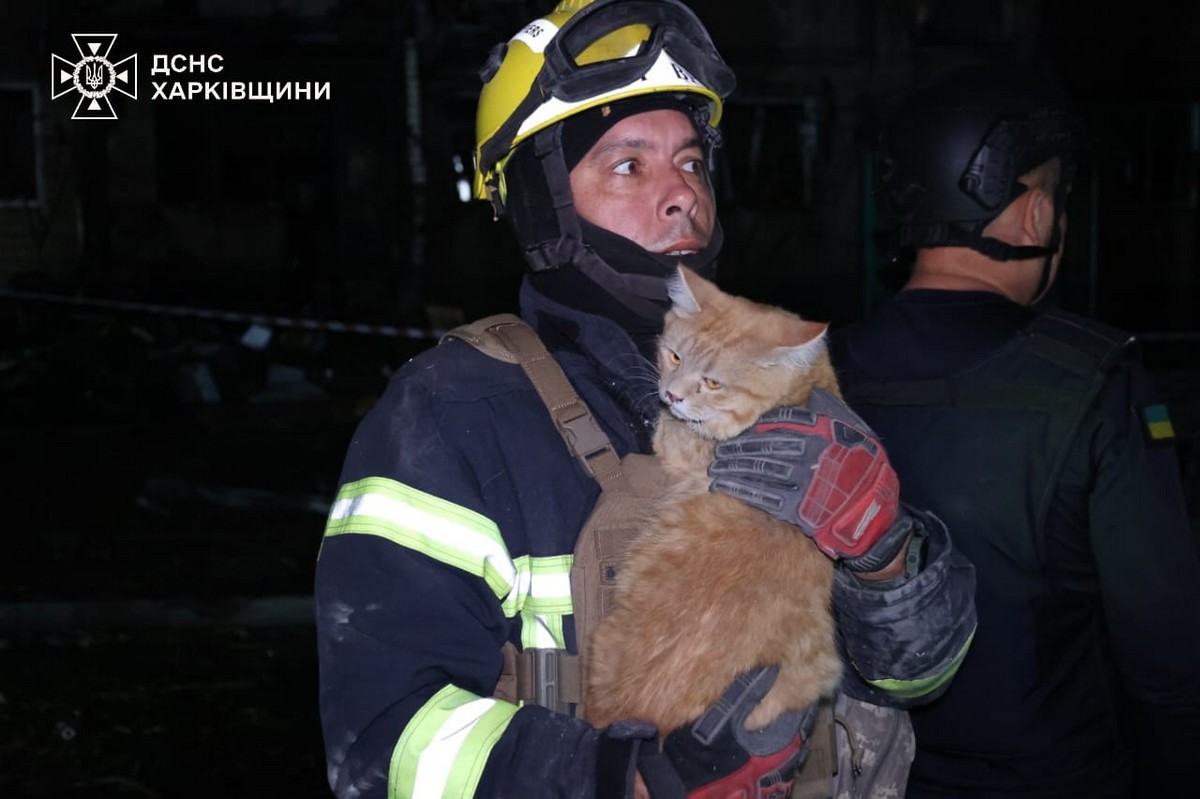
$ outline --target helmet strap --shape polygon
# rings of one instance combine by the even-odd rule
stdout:
[[[561,149],[561,125],[553,125],[535,134],[532,143],[534,156],[541,166],[550,195],[552,209],[556,218],[559,237],[538,243],[526,253],[531,269],[536,272],[557,268],[573,259],[569,256],[582,247],[582,234],[573,201],[569,175]]]
[[[669,305],[663,278],[618,272],[598,255],[595,250],[585,244],[580,220],[574,206],[569,174],[561,148],[561,125],[554,125],[537,133],[533,138],[534,155],[542,167],[558,228],[559,237],[540,242],[525,251],[532,272],[552,270],[570,264],[637,315],[644,318],[659,318]]]
[[[990,237],[983,236],[982,231],[991,220],[980,220],[966,223],[944,222],[925,225],[908,225],[901,228],[900,246],[919,248],[953,246],[967,247],[997,261],[1026,260],[1055,254],[1057,247],[1058,230],[1057,225],[1049,246],[1012,245]]]
[[[1034,301],[1040,299],[1049,288],[1054,257],[1057,252],[1061,239],[1061,227],[1060,196],[1056,193],[1054,202],[1055,222],[1051,237],[1046,248],[1048,252],[1044,255],[1039,282],[1034,294]]]
[[[1045,246],[1016,246],[982,235],[982,230],[990,220],[983,220],[967,223],[940,223],[918,226],[912,224],[901,229],[900,248],[916,248],[954,246],[968,247],[996,261],[1027,260],[1033,258],[1042,258],[1042,268],[1034,295],[1035,300],[1041,297],[1049,287],[1054,257],[1057,253],[1061,237],[1061,224],[1060,201],[1056,194],[1054,210],[1056,221],[1049,240]]]

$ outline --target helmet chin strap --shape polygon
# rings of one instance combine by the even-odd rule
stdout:
[[[1055,189],[1053,199],[1054,225],[1050,239],[1047,244],[1048,251],[1043,258],[1041,276],[1031,304],[1040,300],[1049,289],[1053,270],[1053,260],[1060,247],[1062,236],[1062,224],[1063,216],[1066,210],[1066,202],[1072,177],[1075,169],[1074,164],[1069,162],[1062,165],[1062,174]]]
[[[1036,303],[1049,290],[1053,268],[1053,261],[1058,250],[1061,239],[1061,214],[1056,219],[1055,225],[1046,249],[1048,250],[1042,261],[1042,268],[1039,281],[1030,304]]]
[[[1055,254],[1057,241],[1053,241],[1054,247],[1046,246],[1012,245],[994,238],[983,236],[981,231],[992,220],[980,220],[968,223],[957,223],[945,222],[919,226],[911,225],[901,229],[900,246],[918,248],[956,246],[966,247],[976,251],[995,261],[1025,260]]]
[[[1062,235],[1061,221],[1065,203],[1065,191],[1056,191],[1054,198],[1055,225],[1046,245],[1012,245],[994,238],[983,236],[982,231],[991,220],[980,220],[959,223],[945,222],[926,225],[912,225],[901,228],[900,247],[926,247],[959,246],[970,248],[995,261],[1012,261],[1042,258],[1042,267],[1038,284],[1030,304],[1041,298],[1049,288],[1053,269],[1053,260],[1058,251]]]
[[[1039,278],[1039,282],[1031,300],[1027,304],[1032,305],[1041,300],[1049,288],[1050,282],[1050,276],[1053,264],[1053,255],[1047,255],[1043,260],[1042,270]]]

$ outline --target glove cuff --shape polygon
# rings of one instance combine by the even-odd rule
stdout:
[[[686,799],[687,789],[678,772],[666,754],[656,746],[644,745],[639,750],[637,761],[637,769],[640,773],[651,799]]]
[[[848,569],[855,572],[871,572],[878,571],[892,562],[904,546],[910,532],[914,532],[914,522],[911,516],[903,513],[876,542],[862,555],[842,558],[841,563]]]
[[[657,731],[653,725],[640,722],[619,721],[602,731],[597,742],[596,763],[595,799],[634,799],[634,778],[638,768],[639,756],[645,757],[645,750],[657,752]]]

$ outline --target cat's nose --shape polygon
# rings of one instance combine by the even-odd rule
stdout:
[[[666,389],[665,395],[668,402],[672,404],[679,402],[682,398],[674,394],[670,391]]]

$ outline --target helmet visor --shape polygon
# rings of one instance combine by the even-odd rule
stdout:
[[[664,49],[685,73],[677,75],[685,83],[694,82],[722,98],[731,93],[736,83],[733,73],[720,56],[707,33],[690,9],[674,0],[624,0],[618,3],[600,0],[585,7],[571,17],[546,46],[544,66],[535,83],[544,98],[554,97],[566,102],[578,102],[628,85],[646,75],[656,63]]]
[[[505,159],[510,156],[515,146],[539,130],[587,108],[643,94],[668,92],[694,96],[694,120],[710,142],[719,141],[715,129],[720,120],[722,101],[736,85],[734,74],[719,54],[703,26],[690,9],[678,0],[594,0],[563,19],[557,13],[530,23],[491,55],[484,77],[485,91],[498,65],[502,66],[514,44],[520,44],[519,55],[532,55],[540,62],[528,83],[521,85],[519,99],[493,128],[477,129],[475,196],[486,197],[486,186],[502,172]]]

